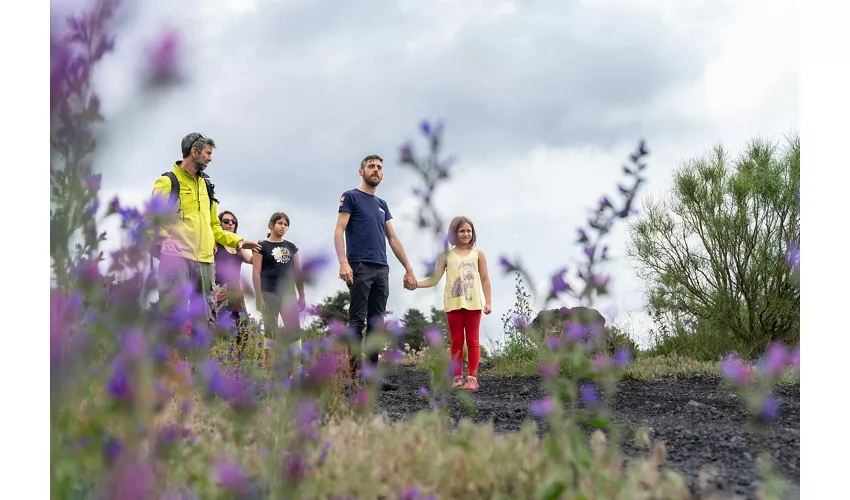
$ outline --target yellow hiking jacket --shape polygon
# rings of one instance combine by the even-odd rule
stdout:
[[[174,163],[173,171],[179,181],[179,209],[177,221],[172,227],[160,229],[160,234],[164,237],[173,239],[181,248],[181,256],[190,260],[206,263],[214,263],[214,243],[235,248],[243,238],[222,228],[217,215],[217,204],[214,200],[211,205],[206,184],[202,178],[193,176],[179,167],[180,161]],[[159,195],[168,198],[171,192],[171,180],[165,176],[160,176],[156,181],[153,188],[153,195]]]

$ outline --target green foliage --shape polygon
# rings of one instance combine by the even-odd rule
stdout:
[[[401,343],[409,345],[411,349],[420,350],[426,345],[426,342],[424,333],[429,324],[426,318],[422,312],[415,308],[409,308],[402,317],[402,321],[405,331],[401,338]]]
[[[638,263],[640,275],[648,284],[648,310],[659,325],[657,348],[686,349],[686,354],[715,359],[731,348],[748,355],[763,351],[772,340],[795,345],[799,340],[799,284],[794,267],[788,265],[788,255],[799,240],[800,230],[799,214],[800,138],[794,135],[783,148],[763,140],[750,141],[735,161],[722,146],[717,146],[711,155],[691,161],[676,173],[671,199],[649,203],[644,216],[630,227],[629,255]],[[699,340],[709,332],[715,338],[708,344]]]
[[[312,323],[317,327],[327,331],[330,321],[334,318],[339,319],[344,324],[348,324],[349,318],[348,307],[350,303],[350,293],[346,290],[339,290],[333,295],[324,297],[321,302],[315,308],[317,318]]]

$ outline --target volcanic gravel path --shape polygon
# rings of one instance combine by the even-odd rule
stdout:
[[[668,457],[666,465],[682,472],[693,492],[700,469],[711,466],[716,473],[714,483],[721,491],[745,498],[753,498],[760,479],[754,463],[758,448],[741,401],[715,377],[669,378],[648,381],[620,381],[613,403],[615,421],[651,428],[650,437],[665,442]],[[482,372],[479,377],[480,389],[472,394],[478,412],[469,416],[455,396],[448,399],[452,418],[471,418],[474,422],[491,421],[498,433],[517,432],[526,418],[534,419],[529,410],[530,404],[544,396],[539,377],[505,377],[488,375]],[[799,385],[779,388],[776,395],[780,401],[780,416],[772,426],[769,441],[773,458],[782,476],[791,486],[790,498],[799,498],[800,452],[800,422]],[[399,385],[398,390],[380,393],[377,411],[386,412],[391,419],[402,419],[428,407],[428,403],[418,393],[419,388],[428,386],[429,374],[402,366],[389,379]],[[538,422],[538,434],[546,433],[546,422]],[[623,450],[628,454],[633,452],[627,445]]]

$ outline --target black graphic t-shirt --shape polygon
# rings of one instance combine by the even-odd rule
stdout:
[[[261,272],[261,292],[280,293],[278,287],[285,283],[285,281],[291,278],[292,268],[292,260],[299,249],[291,242],[285,240],[281,242],[260,241],[262,259]]]

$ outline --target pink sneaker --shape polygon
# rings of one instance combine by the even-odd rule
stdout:
[[[479,386],[476,377],[470,377],[472,376],[468,377],[466,382],[462,387],[463,389],[470,390],[474,391],[479,389]]]
[[[452,388],[462,388],[464,385],[464,381],[462,376],[455,376],[453,379]]]

